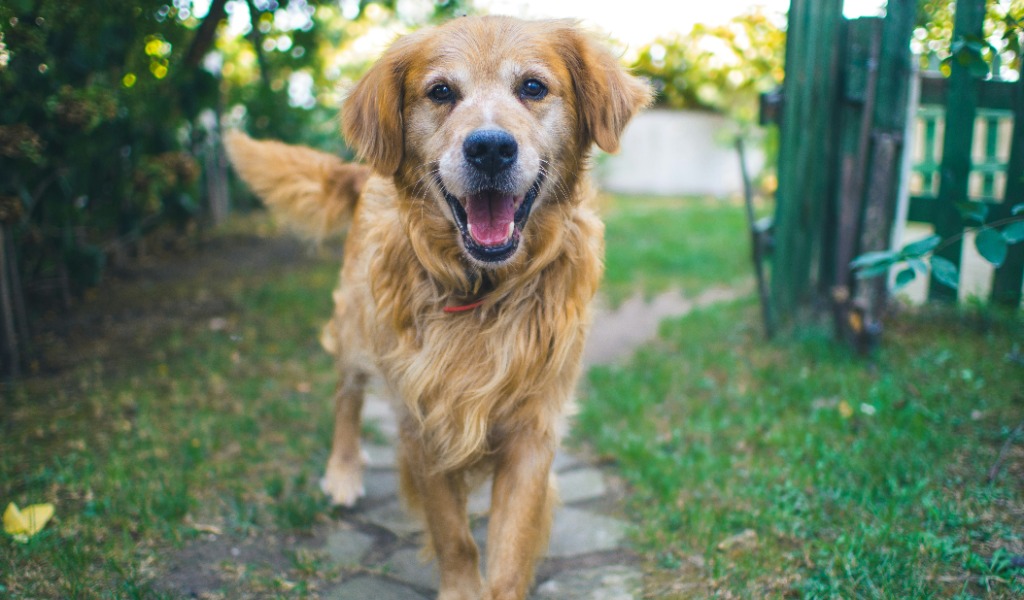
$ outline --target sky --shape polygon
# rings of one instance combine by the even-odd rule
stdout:
[[[772,12],[782,15],[788,10],[789,0],[632,0],[620,1],[580,0],[475,0],[475,5],[493,14],[505,14],[528,17],[565,17],[581,19],[585,25],[603,31],[632,46],[642,46],[657,37],[688,32],[695,23],[715,24],[724,22],[759,5]],[[844,9],[848,17],[879,15],[886,0],[845,0]]]

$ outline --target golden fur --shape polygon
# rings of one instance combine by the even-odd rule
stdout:
[[[358,417],[368,376],[379,373],[394,398],[400,421],[400,468],[402,493],[410,507],[425,516],[432,549],[439,563],[442,599],[522,599],[530,586],[534,562],[546,546],[556,494],[549,480],[550,465],[570,406],[590,317],[589,305],[602,275],[603,226],[592,209],[593,196],[585,171],[592,144],[613,152],[629,118],[649,101],[649,87],[620,69],[612,55],[567,21],[530,22],[504,17],[466,17],[400,38],[355,87],[343,105],[343,130],[347,140],[374,172],[316,151],[233,135],[227,140],[231,159],[242,178],[277,212],[317,237],[350,223],[334,314],[323,333],[323,345],[336,356],[342,379],[337,395],[334,444],[322,486],[335,503],[352,506],[362,493]],[[465,217],[471,229],[460,238],[453,198],[466,210],[475,194],[519,207],[528,201],[525,224],[503,217],[512,254],[495,259],[469,248],[481,239],[479,217]],[[519,151],[501,180],[508,192],[474,191],[475,172],[464,145],[468,135],[481,130],[509,132]],[[471,483],[493,474],[486,583],[480,578],[478,553],[468,526],[465,503]],[[478,307],[453,314],[444,309],[477,302]],[[537,87],[526,81],[541,81],[546,95],[534,97]]]

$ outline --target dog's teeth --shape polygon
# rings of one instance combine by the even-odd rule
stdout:
[[[510,237],[513,235],[514,231],[514,221],[509,223],[506,238]]]
[[[471,223],[467,223],[467,229],[470,236],[475,240],[475,236],[473,236],[473,227]]]

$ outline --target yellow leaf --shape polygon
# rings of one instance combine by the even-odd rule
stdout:
[[[842,400],[838,405],[838,409],[841,415],[844,419],[848,419],[852,416],[854,412],[852,408],[846,400]]]
[[[43,529],[54,513],[54,506],[49,503],[31,505],[20,510],[12,501],[7,507],[3,516],[4,530],[16,540],[23,543]]]

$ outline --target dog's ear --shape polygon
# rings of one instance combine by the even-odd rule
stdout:
[[[410,35],[398,39],[356,84],[343,103],[342,112],[342,131],[347,143],[356,151],[357,155],[379,173],[392,176],[397,170],[403,157],[404,146],[403,107],[404,103],[403,92],[405,76],[412,58],[416,40]]]
[[[586,143],[596,142],[599,147],[607,152],[618,151],[620,137],[629,120],[641,109],[649,105],[652,99],[652,90],[649,84],[627,72],[607,49],[587,34],[573,27],[562,37],[572,46],[564,55],[573,81],[582,133]]]

